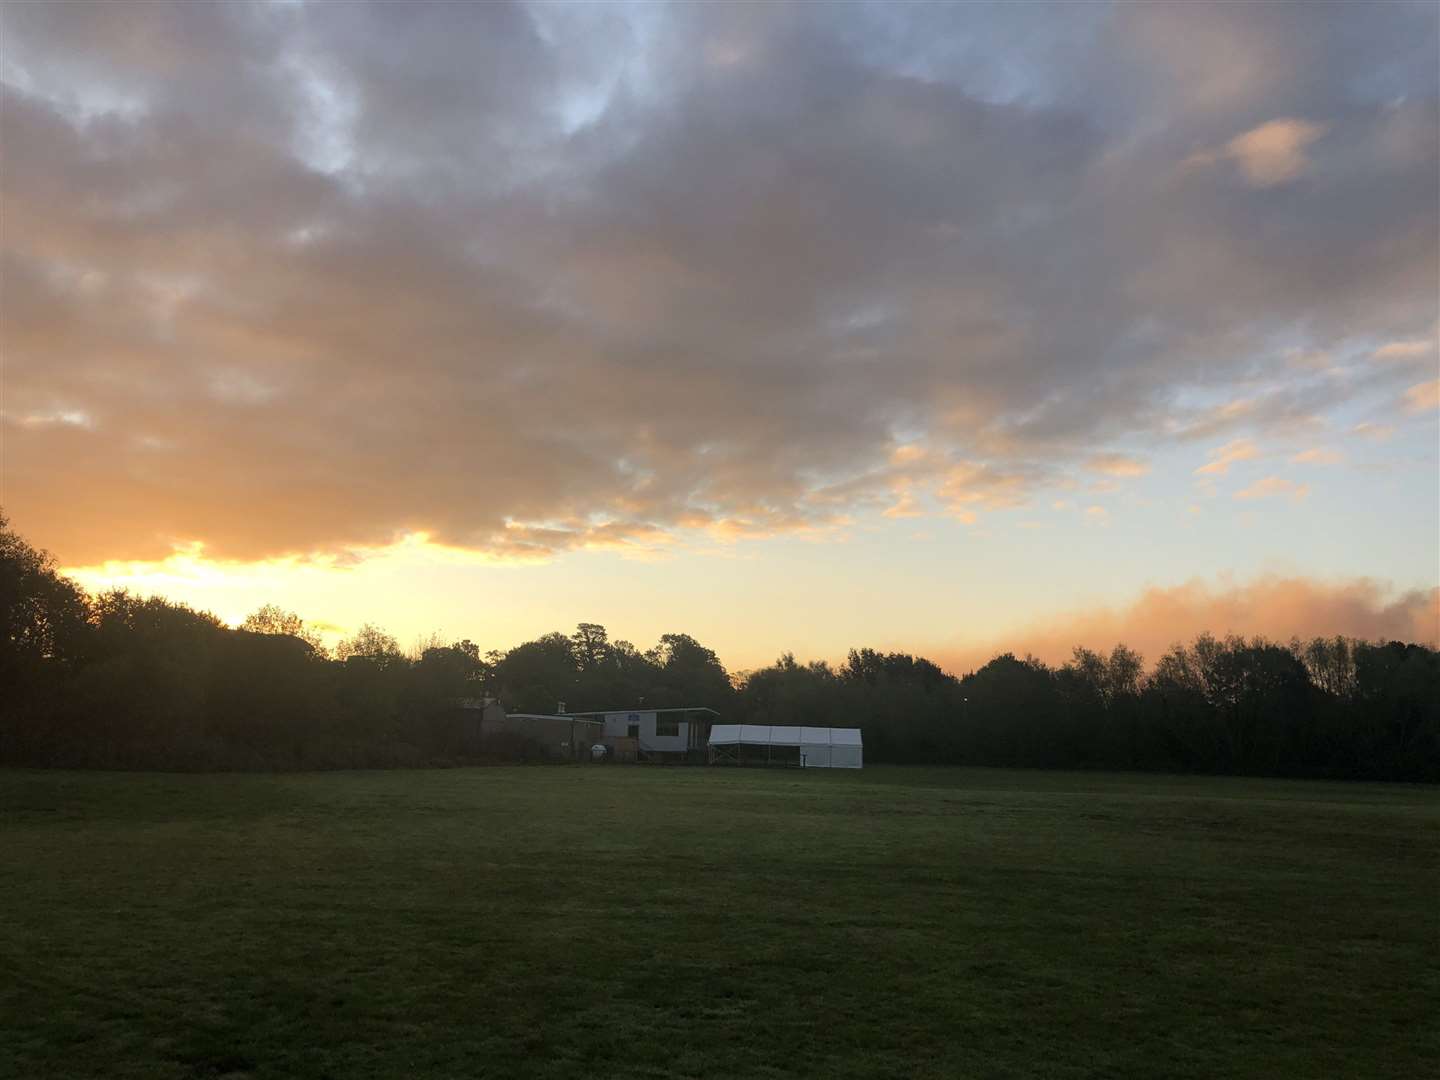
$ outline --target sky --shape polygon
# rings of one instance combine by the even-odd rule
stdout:
[[[1199,631],[1440,640],[1440,8],[1433,4],[423,4],[145,2],[0,6],[0,503],[14,527],[91,590],[121,586],[186,602],[233,621],[273,601],[338,637],[372,621],[407,643],[433,632],[499,649],[589,620],[644,648],[667,632],[690,632],[738,671],[780,655],[837,660],[853,645],[919,652],[964,671],[1001,647],[1061,661],[1074,645],[1133,644],[1150,658]]]

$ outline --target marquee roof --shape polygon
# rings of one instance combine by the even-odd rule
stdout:
[[[857,728],[842,728],[801,726],[739,725],[713,725],[709,740],[710,745],[735,745],[810,746],[817,745],[840,746],[863,746],[861,730]]]
[[[716,710],[706,707],[647,708],[641,706],[633,706],[628,708],[600,710],[591,710],[569,713],[565,715],[583,716],[587,717],[604,715],[609,716],[632,713],[649,714],[682,713],[708,713],[713,716],[720,715]]]

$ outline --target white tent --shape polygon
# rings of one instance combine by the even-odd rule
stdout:
[[[846,728],[752,725],[713,725],[709,740],[711,763],[793,764],[811,768],[863,768],[863,743],[860,728]]]
[[[828,730],[830,736],[831,756],[830,766],[837,768],[863,768],[863,744],[860,728],[831,728],[823,730]]]

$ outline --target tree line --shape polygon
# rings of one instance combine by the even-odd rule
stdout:
[[[965,676],[951,675],[929,660],[903,653],[853,649],[842,664],[801,663],[788,653],[761,670],[731,674],[712,651],[687,634],[667,634],[650,650],[610,639],[603,625],[582,622],[572,634],[552,633],[502,652],[433,637],[406,651],[384,630],[368,624],[330,650],[300,617],[270,604],[233,629],[184,605],[114,590],[91,597],[0,518],[0,762],[13,765],[182,769],[285,769],[450,764],[468,761],[455,715],[457,701],[494,696],[513,712],[708,706],[730,722],[860,727],[869,762],[1120,769],[1440,781],[1440,653],[1423,645],[1335,638],[1288,642],[1204,635],[1169,649],[1148,671],[1140,655],[1120,644],[1106,655],[1079,647],[1063,666],[1005,653]]]

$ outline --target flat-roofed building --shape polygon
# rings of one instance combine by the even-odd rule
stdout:
[[[569,715],[601,724],[600,741],[614,748],[633,748],[636,760],[657,762],[670,761],[704,761],[710,730],[719,713],[704,707],[651,709],[637,708],[575,713]]]

